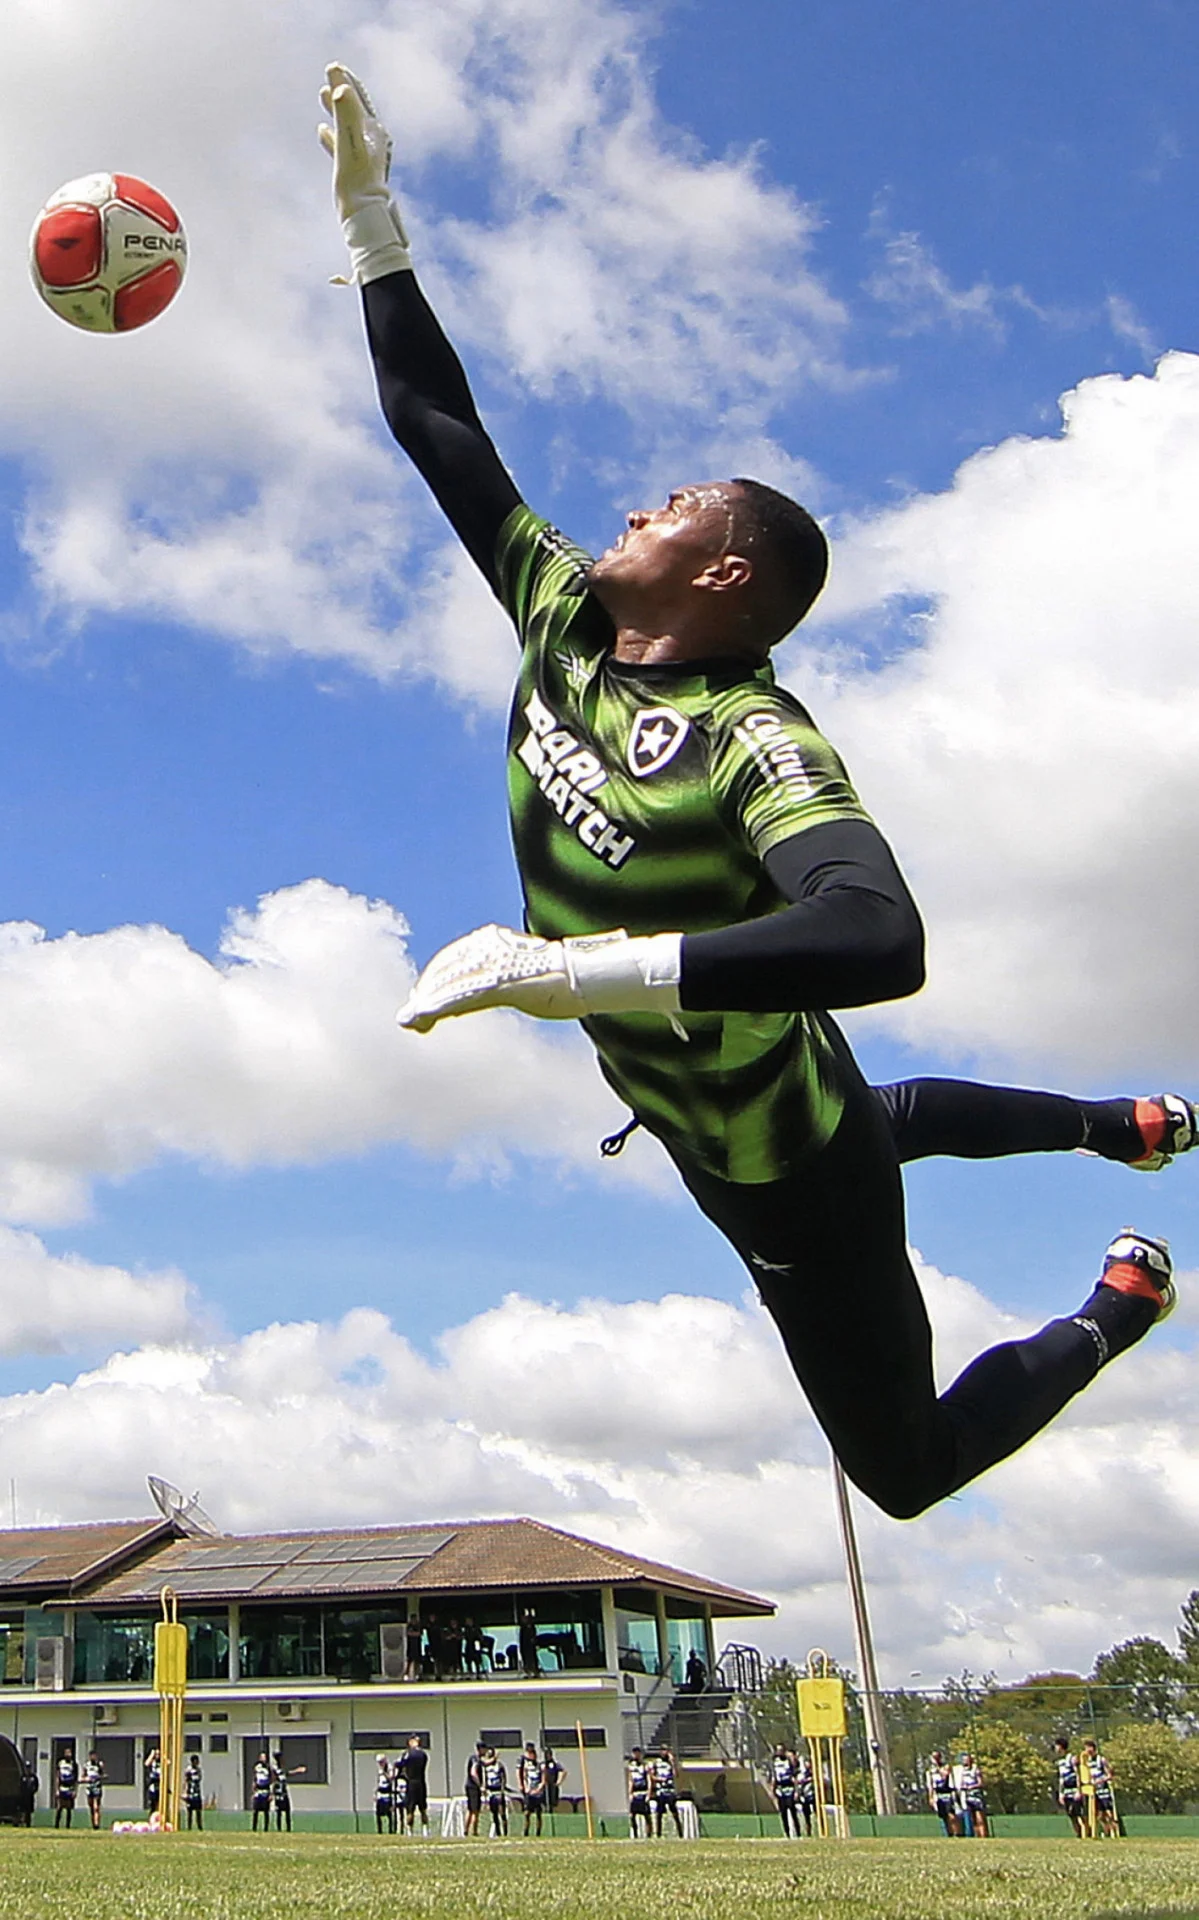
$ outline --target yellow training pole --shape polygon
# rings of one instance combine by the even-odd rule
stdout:
[[[842,1751],[843,1742],[847,1732],[844,1682],[829,1673],[829,1657],[819,1648],[809,1653],[807,1677],[796,1682],[800,1729],[809,1749],[816,1797],[817,1830],[821,1838],[828,1838],[830,1834],[826,1796],[826,1767],[831,1794],[836,1838],[849,1839]]]
[[[583,1788],[588,1840],[594,1840],[594,1827],[583,1729],[581,1721],[576,1720],[576,1731],[581,1777]]]
[[[178,1621],[177,1595],[168,1585],[161,1590],[162,1619],[155,1625],[154,1683],[160,1702],[160,1748],[161,1770],[159,1809],[160,1824],[165,1831],[178,1831],[182,1782],[184,1707],[186,1693],[188,1640],[186,1627]]]

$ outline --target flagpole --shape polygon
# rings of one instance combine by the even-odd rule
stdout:
[[[896,1809],[895,1793],[866,1599],[866,1595],[847,1482],[839,1460],[833,1455],[832,1460],[833,1487],[844,1554],[853,1621],[856,1653],[861,1685],[860,1692],[868,1744],[876,1813],[881,1816],[895,1815]]]

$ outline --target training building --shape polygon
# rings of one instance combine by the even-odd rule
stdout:
[[[71,1746],[81,1762],[94,1746],[105,1763],[107,1812],[141,1807],[144,1757],[158,1742],[158,1709],[153,1687],[153,1634],[164,1586],[173,1589],[190,1642],[185,1745],[201,1755],[206,1800],[224,1812],[249,1806],[249,1774],[259,1753],[282,1754],[297,1814],[370,1812],[377,1753],[395,1754],[415,1732],[430,1752],[429,1791],[446,1798],[460,1793],[468,1756],[481,1738],[506,1756],[511,1777],[523,1743],[551,1746],[567,1769],[563,1796],[581,1794],[577,1730],[582,1727],[592,1803],[600,1813],[624,1806],[623,1758],[633,1744],[650,1745],[676,1702],[692,1651],[715,1672],[717,1621],[769,1617],[776,1609],[766,1600],[527,1519],[249,1535],[193,1534],[176,1518],[0,1531],[0,1726],[39,1774],[44,1807],[57,1758]],[[427,1650],[457,1645],[469,1625],[482,1655],[469,1672]],[[412,1675],[416,1623],[424,1654]]]

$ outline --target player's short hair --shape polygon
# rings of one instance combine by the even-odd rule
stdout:
[[[810,513],[793,499],[765,483],[740,476],[731,483],[739,491],[737,537],[746,541],[758,575],[758,590],[754,596],[754,618],[768,647],[777,644],[804,618],[824,586],[829,569],[829,550],[825,534]]]

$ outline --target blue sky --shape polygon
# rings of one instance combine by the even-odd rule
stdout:
[[[720,1301],[724,1338],[769,1352],[735,1260],[680,1200],[649,1148],[602,1172],[589,1143],[616,1119],[579,1048],[502,1020],[444,1054],[390,1028],[408,966],[394,908],[417,964],[461,930],[519,913],[502,805],[504,638],[377,423],[353,296],[326,287],[340,251],[312,121],[324,58],[358,63],[391,124],[418,268],[452,324],[492,427],[530,500],[591,543],[665,483],[738,468],[794,487],[826,516],[836,539],[835,587],[784,671],[834,737],[913,878],[933,935],[934,981],[914,1008],[854,1025],[869,1074],[972,1071],[1103,1092],[1199,1081],[1188,999],[1199,686],[1186,664],[1196,457],[1193,114],[1199,23],[1182,4],[828,4],[621,8],[338,5],[267,9],[229,82],[225,0],[185,26],[157,19],[147,0],[109,0],[79,15],[50,100],[29,102],[4,175],[0,406],[0,802],[3,918],[46,930],[0,978],[0,1031],[22,1036],[0,1097],[12,1326],[0,1364],[0,1475],[17,1474],[27,1518],[129,1509],[146,1470],[194,1478],[230,1525],[334,1512],[340,1483],[244,1485],[223,1442],[217,1376],[242,1380],[234,1429],[274,1458],[289,1413],[248,1361],[314,1320],[322,1420],[364,1420],[354,1367],[330,1359],[347,1310],[379,1310],[449,1424],[520,1470],[427,1481],[419,1512],[528,1509],[778,1592],[786,1635],[840,1620],[819,1445],[796,1404],[794,1433],[755,1442],[752,1393],[681,1450],[618,1402],[609,1450],[538,1400],[549,1353],[595,1336],[586,1302],[692,1301],[694,1318],[608,1319],[611,1349],[687,1369]],[[1124,1520],[1157,1469],[1130,1444],[1153,1412],[1189,1464],[1183,1381],[1192,1323],[1183,1312],[1152,1364],[952,1515],[905,1529],[868,1519],[894,1669],[1080,1658],[1126,1631],[1166,1630],[1187,1578],[1172,1554],[1184,1485],[1156,1480],[1153,1550],[1129,1555]],[[1120,1169],[1077,1160],[913,1169],[910,1220],[947,1356],[1073,1302],[1125,1217],[1171,1234],[1183,1266],[1199,1266],[1199,1205],[1191,1167],[1139,1187]],[[24,279],[23,237],[37,202],[74,173],[112,164],[142,172],[176,197],[192,236],[192,269],[177,306],[141,337],[93,342],[43,313]],[[1053,1546],[1052,1490],[1110,1442],[1129,1474]],[[87,1475],[33,1465],[48,1421],[93,1425],[98,1392],[109,1410]],[[525,1356],[501,1420],[446,1330],[467,1327],[470,1352]],[[362,1448],[403,1459],[407,1358]],[[17,6],[0,33],[27,72],[49,71],[38,8]],[[1112,1618],[1064,1621],[1058,1600],[1099,1557]],[[340,1494],[362,1517],[409,1517],[384,1474]],[[136,30],[146,48],[147,109],[111,48]],[[221,959],[222,930],[238,908],[254,951]],[[168,1404],[185,1374],[196,1425],[173,1436]],[[292,931],[252,917],[269,895]],[[1058,398],[1078,392],[1064,440]]]

